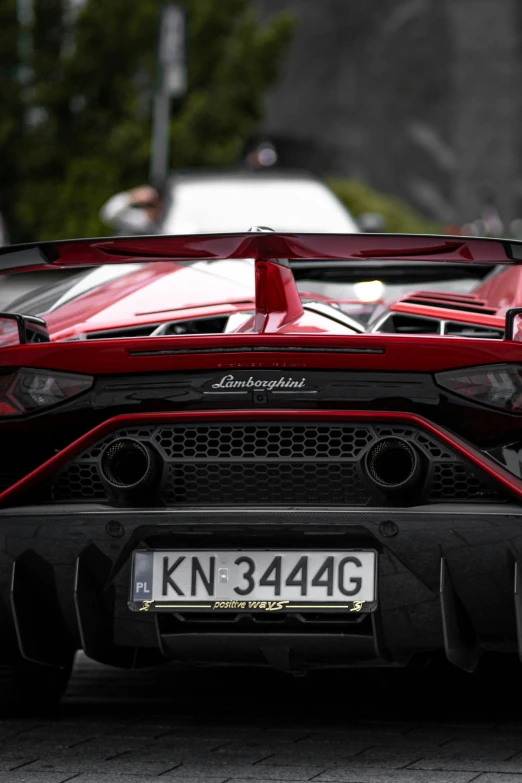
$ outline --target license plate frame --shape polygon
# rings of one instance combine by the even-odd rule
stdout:
[[[296,548],[238,548],[222,550],[212,548],[178,549],[140,549],[132,552],[132,561],[130,591],[128,606],[132,611],[143,612],[185,613],[189,612],[212,613],[232,612],[237,613],[267,612],[288,613],[316,612],[323,613],[351,613],[362,614],[374,612],[377,607],[378,554],[376,549],[368,548],[318,549],[303,550]],[[284,595],[262,598],[232,595],[233,587],[222,588],[232,593],[228,596],[187,597],[156,599],[157,591],[153,587],[155,557],[191,558],[201,556],[218,559],[231,556],[248,557],[254,553],[257,558],[255,565],[261,564],[261,569],[271,557],[269,564],[273,563],[273,559],[287,555],[298,559],[305,557],[316,561],[320,558],[334,558],[332,567],[338,574],[342,559],[344,570],[348,566],[360,567],[351,561],[354,557],[361,563],[360,554],[366,561],[370,560],[373,572],[370,576],[364,575],[365,583],[356,594],[336,600],[324,597],[319,600],[288,598]],[[218,586],[219,572],[216,576],[214,565],[214,572],[210,570],[206,575],[209,580],[214,573],[214,591]],[[364,594],[367,598],[359,599],[359,594]],[[199,571],[195,577],[202,581]],[[368,569],[367,565],[360,568]]]

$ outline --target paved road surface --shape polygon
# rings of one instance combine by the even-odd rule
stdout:
[[[436,674],[425,671],[352,671],[342,675],[331,673],[296,679],[271,671],[207,671],[182,675],[174,667],[130,673],[96,665],[79,655],[76,670],[60,711],[51,719],[0,721],[0,783],[66,783],[135,783],[157,779],[163,783],[261,783],[265,781],[316,781],[320,783],[465,783],[522,783],[522,727],[521,670],[493,666],[481,675],[470,676],[449,669]]]

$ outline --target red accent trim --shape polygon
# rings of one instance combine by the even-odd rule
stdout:
[[[379,422],[386,421],[401,422],[415,426],[435,436],[462,457],[502,485],[503,488],[522,500],[522,481],[507,471],[461,439],[418,415],[403,412],[317,411],[246,410],[240,411],[201,412],[197,411],[175,413],[125,414],[111,418],[79,438],[33,471],[0,494],[0,506],[12,499],[37,482],[50,477],[73,456],[110,432],[120,427],[148,423],[166,423],[190,421],[210,421],[231,420],[235,421],[261,419],[265,421],[274,420],[338,420]]]

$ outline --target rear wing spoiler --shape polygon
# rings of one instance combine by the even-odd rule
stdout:
[[[303,315],[301,299],[295,282],[294,273],[304,274],[310,269],[334,272],[355,265],[359,271],[365,266],[393,264],[397,269],[409,264],[433,266],[438,263],[460,267],[478,264],[488,266],[522,264],[522,242],[489,238],[384,234],[281,234],[269,231],[254,231],[246,233],[180,236],[146,236],[69,240],[0,247],[0,274],[55,269],[81,268],[111,264],[171,261],[182,263],[228,259],[253,259],[255,263],[255,332],[262,333],[278,332],[279,327]],[[506,339],[512,339],[517,314],[510,310],[507,315]]]
[[[352,261],[438,262],[457,264],[484,264],[488,265],[522,263],[522,242],[490,238],[385,234],[280,234],[267,231],[235,234],[150,236],[65,240],[0,247],[0,274],[56,268],[86,267],[114,263],[139,263],[169,260],[187,263],[204,260],[243,259],[274,261],[281,259],[293,260]]]

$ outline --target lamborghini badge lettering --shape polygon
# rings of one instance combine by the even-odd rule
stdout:
[[[297,379],[283,376],[278,379],[265,380],[263,379],[257,379],[251,376],[247,379],[236,379],[233,374],[223,376],[217,383],[212,384],[212,389],[246,389],[250,390],[259,389],[265,389],[269,391],[276,389],[300,389],[306,386],[306,378]]]

